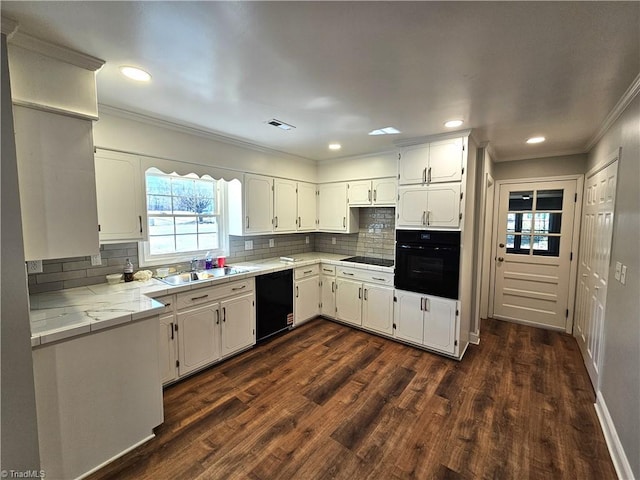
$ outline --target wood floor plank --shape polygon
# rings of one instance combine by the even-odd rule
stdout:
[[[595,398],[575,340],[567,335],[494,320],[483,321],[480,346],[471,346],[461,363],[319,318],[168,388],[164,391],[165,423],[156,429],[156,437],[90,476],[89,480],[170,479],[200,480],[235,479],[267,480],[314,479],[454,479],[612,479],[616,476],[593,405]]]

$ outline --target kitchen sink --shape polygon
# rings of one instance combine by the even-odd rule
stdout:
[[[247,268],[228,266],[226,267],[217,268],[201,271],[180,273],[171,275],[161,279],[160,280],[170,285],[182,285],[196,283],[211,279],[234,275],[250,272],[251,270]]]

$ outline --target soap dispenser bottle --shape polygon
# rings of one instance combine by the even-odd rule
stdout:
[[[129,282],[133,281],[133,265],[130,260],[130,259],[127,258],[124,269],[124,280],[125,282]]]

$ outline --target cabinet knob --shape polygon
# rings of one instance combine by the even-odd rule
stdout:
[[[503,262],[504,261],[504,257],[498,257],[497,259],[499,262]]]

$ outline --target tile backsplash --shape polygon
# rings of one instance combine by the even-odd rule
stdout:
[[[267,258],[292,255],[314,251],[343,254],[347,256],[363,255],[394,260],[394,235],[395,211],[393,207],[368,207],[359,209],[359,232],[352,234],[328,233],[302,233],[239,237],[230,235],[228,263],[260,260]],[[134,264],[134,271],[139,270],[138,259],[138,243],[129,243],[101,245],[102,266],[91,266],[90,257],[78,257],[43,261],[43,273],[28,275],[29,289],[30,294],[61,290],[76,287],[105,283],[107,274],[122,272],[127,258]],[[188,264],[177,264],[178,270],[188,270]],[[245,250],[246,241],[252,241],[252,250]],[[158,266],[146,267],[154,271]],[[333,237],[337,243],[332,243]],[[273,246],[269,247],[272,239]]]

